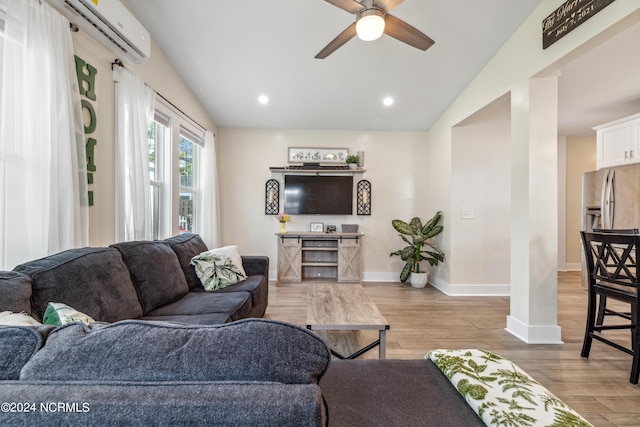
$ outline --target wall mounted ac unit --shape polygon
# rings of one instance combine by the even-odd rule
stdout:
[[[47,0],[51,5],[75,24],[109,49],[119,58],[128,62],[142,63],[149,59],[151,50],[149,33],[128,9],[118,0]]]

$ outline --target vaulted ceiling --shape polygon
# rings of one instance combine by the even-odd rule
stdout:
[[[128,0],[134,12],[146,27],[220,127],[261,128],[405,130],[427,130],[541,1],[539,0],[405,0],[392,10],[392,15],[407,22],[433,39],[436,43],[426,51],[416,49],[387,36],[372,42],[365,42],[355,38],[324,60],[314,59],[315,55],[336,36],[355,21],[355,17],[323,0],[246,0],[242,1],[160,0]],[[257,97],[263,93],[269,97],[268,105],[259,104]],[[384,97],[393,97],[395,102],[390,108],[383,105]]]
[[[376,41],[366,42],[354,38],[325,59],[314,59],[315,55],[336,36],[355,21],[354,16],[323,0],[245,0],[241,2],[214,0],[153,0],[127,0],[133,11],[171,61],[219,127],[240,128],[407,130],[427,130],[537,6],[542,0],[404,0],[390,13],[431,37],[436,43],[426,51],[416,49],[386,35]],[[640,55],[621,54],[640,34],[639,29],[630,29],[592,54],[586,54],[564,67],[560,76],[559,123],[561,134],[589,135],[593,125],[640,109],[640,79],[629,82],[630,75],[638,76]],[[260,95],[268,95],[269,101],[265,106],[257,100]],[[394,104],[386,107],[382,100],[392,96]]]

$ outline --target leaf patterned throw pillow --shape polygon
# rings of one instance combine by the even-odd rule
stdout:
[[[508,360],[492,352],[475,349],[464,349],[458,350],[438,349],[431,351],[425,356],[436,364],[487,426],[532,427],[590,427],[591,424],[516,365]]]
[[[88,315],[77,310],[65,304],[61,303],[49,302],[43,316],[43,324],[47,325],[60,326],[75,322],[81,322],[87,324],[94,323],[94,319]]]
[[[196,273],[206,291],[212,291],[226,287],[239,281],[246,277],[234,264],[229,256],[218,254],[207,253],[205,252],[192,258],[191,263],[195,268]]]

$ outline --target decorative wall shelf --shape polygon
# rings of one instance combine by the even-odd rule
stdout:
[[[311,167],[289,166],[282,166],[278,167],[270,167],[271,172],[275,173],[298,174],[320,174],[324,173],[337,174],[358,174],[366,172],[366,170],[361,168],[351,169],[345,166],[322,166],[310,168]]]

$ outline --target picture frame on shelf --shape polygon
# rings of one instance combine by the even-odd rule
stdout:
[[[306,147],[288,147],[288,163],[291,164],[316,163],[331,164],[344,164],[349,153],[348,148],[328,148]]]
[[[313,232],[324,232],[324,224],[322,223],[315,223],[315,222],[310,224],[310,231]]]

